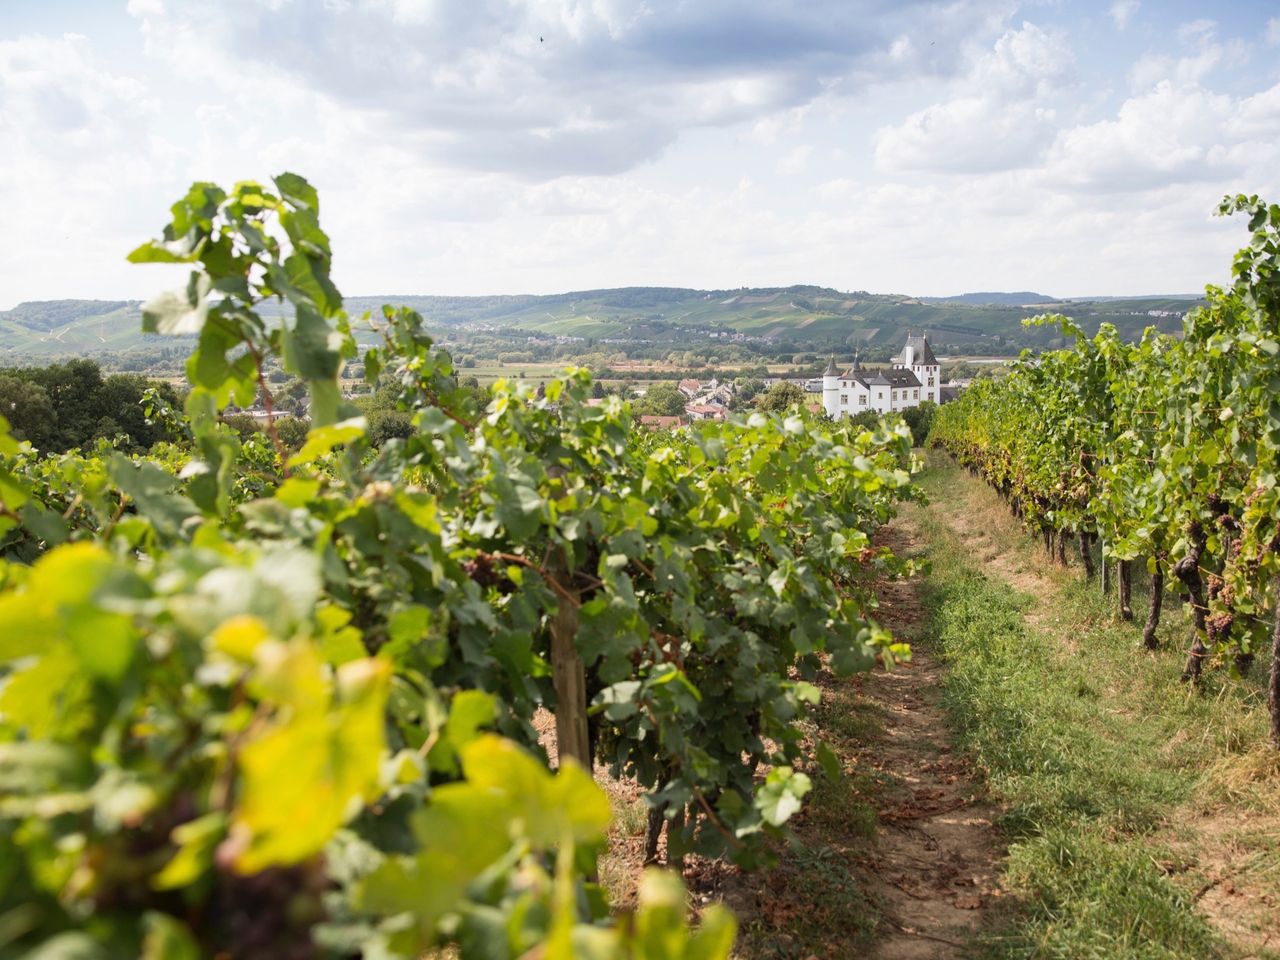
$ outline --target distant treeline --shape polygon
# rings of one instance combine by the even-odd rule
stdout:
[[[146,450],[159,440],[170,439],[161,423],[147,420],[142,395],[154,386],[163,398],[177,406],[181,399],[171,385],[134,374],[112,374],[104,377],[97,361],[79,359],[47,366],[0,369],[0,412],[9,422],[16,438],[29,441],[42,452],[62,452],[91,446],[97,439],[126,437],[125,446],[133,450]]]

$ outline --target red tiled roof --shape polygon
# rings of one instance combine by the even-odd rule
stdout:
[[[676,416],[644,415],[639,418],[640,423],[644,426],[653,429],[667,429],[677,427],[683,425],[684,418]]]

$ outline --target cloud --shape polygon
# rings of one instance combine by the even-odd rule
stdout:
[[[1280,88],[1274,87],[1258,95],[1238,99],[1197,86],[1179,85],[1167,79],[1147,92],[1124,101],[1115,118],[1078,126],[1061,133],[1044,168],[1047,181],[1064,188],[1107,193],[1143,193],[1179,184],[1210,183],[1225,185],[1259,175],[1280,157]]]
[[[1275,46],[1280,45],[1280,17],[1273,17],[1268,20],[1265,29],[1265,39],[1268,45]]]
[[[1226,124],[1226,131],[1241,138],[1259,139],[1277,135],[1280,131],[1280,82],[1269,89],[1243,99],[1238,102]]]
[[[654,0],[478,0],[468,8],[449,0],[235,0],[217,5],[181,0],[133,0],[134,46],[113,35],[23,37],[0,41],[0,198],[15,228],[0,235],[0,302],[59,296],[141,297],[170,285],[163,269],[126,266],[122,255],[165,222],[167,204],[195,178],[229,182],[294,168],[320,188],[339,286],[353,294],[538,292],[641,283],[706,286],[808,282],[905,293],[1032,287],[1058,294],[1190,290],[1224,275],[1243,228],[1209,215],[1224,191],[1280,195],[1280,85],[1255,61],[1243,63],[1224,27],[1164,25],[1157,57],[1108,59],[1104,72],[1076,70],[1064,5],[1038,3],[1037,12],[1063,26],[1010,22],[1013,0],[836,3],[826,0],[794,9],[735,0],[671,3]]]
[[[901,123],[880,129],[875,136],[876,163],[883,171],[927,171],[951,173],[976,173],[1015,169],[1033,163],[1055,137],[1054,112],[1047,100],[1064,86],[1073,73],[1074,59],[1064,37],[1026,22],[1019,29],[1004,32],[991,49],[973,58],[967,74],[956,83],[954,96],[909,115]]]
[[[1127,28],[1133,17],[1140,8],[1140,0],[1115,0],[1109,9],[1108,14],[1114,22],[1117,29],[1123,32]]]
[[[786,176],[795,176],[805,172],[809,164],[814,148],[808,144],[802,144],[791,149],[781,160],[778,165],[778,172]]]
[[[1213,41],[1216,35],[1217,25],[1215,21],[1205,18],[1183,23],[1178,27],[1177,32],[1179,39],[1185,43],[1195,45],[1206,44]]]
[[[144,10],[152,50],[188,70],[205,63],[222,75],[235,71],[296,85],[381,121],[385,135],[401,137],[424,157],[454,167],[513,173],[537,180],[567,174],[612,175],[654,160],[686,131],[758,123],[834,94],[846,95],[883,76],[882,66],[898,38],[945,29],[954,42],[982,32],[1004,0],[977,0],[959,5],[940,0],[825,0],[792,6],[762,5],[744,0],[703,0],[697,3],[654,3],[643,0],[548,0],[520,5],[498,0],[342,0],[232,0],[214,5],[198,0],[135,0]],[[952,65],[945,59],[900,65],[918,74],[945,74]]]

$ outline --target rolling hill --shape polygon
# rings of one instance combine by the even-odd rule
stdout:
[[[1025,329],[1022,318],[1049,309],[1071,314],[1091,332],[1102,322],[1113,322],[1125,337],[1135,338],[1150,324],[1168,332],[1180,329],[1181,315],[1197,301],[1173,297],[1057,301],[1036,293],[972,294],[940,299],[841,291],[814,286],[707,291],[685,288],[636,287],[539,295],[453,297],[421,295],[347,298],[347,309],[355,316],[388,302],[410,306],[422,313],[434,328],[459,336],[487,332],[585,338],[594,341],[696,341],[736,335],[811,350],[861,345],[882,350],[899,345],[907,329],[929,331],[938,352],[1012,354],[1025,347],[1057,346],[1053,329]],[[140,331],[140,304],[136,301],[59,300],[23,303],[0,314],[0,358],[90,356],[160,346],[185,349],[190,340],[146,337]],[[977,300],[1027,301],[1035,307]]]

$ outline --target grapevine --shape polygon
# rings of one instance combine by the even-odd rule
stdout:
[[[689,850],[758,866],[810,790],[816,764],[795,723],[819,694],[812,681],[822,665],[847,674],[908,655],[873,619],[872,581],[908,567],[870,539],[913,488],[906,428],[855,429],[792,414],[750,417],[672,434],[638,432],[621,400],[591,407],[589,375],[573,369],[538,390],[499,381],[481,409],[414,311],[387,306],[378,316],[349,317],[329,274],[332,256],[314,188],[289,173],[268,184],[196,185],[176,203],[162,237],[138,247],[131,260],[188,264],[189,282],[143,307],[146,330],[197,335],[182,410],[147,399],[178,440],[140,456],[110,447],[47,457],[0,429],[0,853],[4,951],[79,950],[87,956],[414,956],[449,943],[469,957],[518,957],[541,945],[547,956],[727,956],[734,921],[717,909],[690,928],[678,880],[647,874],[634,916],[614,919],[590,878],[610,813],[589,769],[639,780],[674,863]],[[242,439],[221,419],[229,404],[271,403],[268,363],[307,382],[311,429],[295,451],[268,422],[266,436]],[[356,328],[379,340],[361,356],[368,381],[392,388],[414,431],[376,446],[337,384],[342,364],[359,356]],[[532,721],[539,707],[556,714],[560,762],[552,771]]]
[[[1129,563],[1143,557],[1151,574],[1152,597],[1143,635],[1146,646],[1154,648],[1165,586],[1176,583],[1187,598],[1193,628],[1184,671],[1186,681],[1199,681],[1207,664],[1225,659],[1234,671],[1248,673],[1258,653],[1270,647],[1269,700],[1273,743],[1280,747],[1280,495],[1276,490],[1280,434],[1280,208],[1253,197],[1225,197],[1218,212],[1247,216],[1251,238],[1234,258],[1232,286],[1207,288],[1207,306],[1189,312],[1180,338],[1148,329],[1139,344],[1124,344],[1108,324],[1090,339],[1067,317],[1040,317],[1028,323],[1060,323],[1074,346],[1037,357],[1025,354],[1006,379],[980,382],[937,416],[930,439],[995,486],[1010,508],[1061,559],[1065,540],[1076,535],[1087,558],[1091,536],[1103,539],[1104,563],[1115,562],[1121,616],[1129,619]]]

